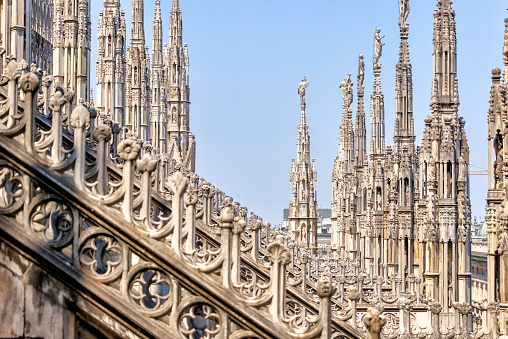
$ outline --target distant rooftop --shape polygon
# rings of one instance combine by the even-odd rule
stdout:
[[[331,218],[331,209],[318,209],[318,218]],[[285,220],[289,219],[289,208],[285,209],[283,209],[283,220]]]
[[[480,227],[478,228],[476,232],[474,232],[473,237],[478,238],[487,238],[487,222],[485,221],[483,222],[482,222]]]

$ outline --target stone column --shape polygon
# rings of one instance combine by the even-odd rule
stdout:
[[[12,9],[10,15],[11,20],[10,33],[10,54],[14,55],[18,61],[26,58],[26,55],[24,55],[25,41],[24,42],[25,34],[25,16],[24,18],[25,10],[25,2],[17,0],[12,2]]]

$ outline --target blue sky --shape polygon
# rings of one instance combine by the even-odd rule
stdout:
[[[329,208],[332,194],[331,176],[334,158],[338,153],[338,141],[342,107],[339,83],[350,72],[355,82],[359,54],[365,55],[365,109],[369,123],[369,99],[372,88],[373,35],[377,26],[386,37],[381,62],[383,66],[381,78],[385,100],[386,145],[393,145],[395,68],[399,51],[398,0],[255,0],[179,0],[183,18],[183,41],[189,44],[191,100],[190,128],[197,140],[196,172],[273,225],[282,220],[282,209],[288,208],[291,188],[289,178],[291,159],[296,156],[296,136],[300,112],[297,89],[300,79],[305,75],[309,82],[306,95],[307,117],[311,138],[311,157],[315,158],[318,175],[317,195],[319,208]],[[503,67],[502,51],[507,2],[499,0],[478,1],[458,0],[452,5],[456,13],[460,104],[459,115],[465,118],[470,150],[470,164],[487,169],[487,115],[492,67]],[[413,68],[414,114],[417,145],[421,143],[424,119],[429,113],[430,91],[432,75],[432,42],[433,14],[437,0],[410,0],[410,56]],[[471,176],[472,216],[484,216],[487,185],[487,176]],[[92,34],[92,60],[96,60],[98,14],[103,8],[103,1],[91,0]],[[152,48],[152,28],[155,0],[145,0],[145,32],[147,45]],[[164,43],[168,40],[169,12],[173,1],[163,0],[161,4],[163,19]],[[126,13],[129,40],[131,2],[123,0],[121,4]],[[351,107],[356,108],[356,97]]]

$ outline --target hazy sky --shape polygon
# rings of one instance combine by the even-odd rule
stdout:
[[[300,104],[297,89],[300,79],[305,75],[309,82],[306,95],[307,117],[311,138],[311,157],[316,158],[318,203],[320,208],[330,208],[332,193],[331,176],[334,158],[338,153],[338,141],[342,107],[339,83],[350,72],[355,82],[359,54],[364,54],[366,67],[365,85],[365,110],[367,114],[368,145],[370,136],[369,110],[373,76],[372,72],[373,36],[377,26],[386,37],[381,60],[383,70],[381,76],[385,101],[386,145],[393,145],[393,135],[395,108],[395,71],[399,50],[398,0],[217,0],[179,0],[183,18],[183,41],[189,44],[191,100],[190,129],[195,134],[197,143],[196,172],[273,225],[282,221],[282,209],[288,208],[291,188],[289,178],[291,159],[296,156],[296,136],[300,113]],[[503,67],[502,51],[507,1],[495,0],[480,1],[458,0],[453,4],[456,15],[458,55],[458,71],[460,102],[459,115],[465,118],[470,150],[470,164],[483,169],[487,168],[487,116],[492,67]],[[413,71],[414,116],[417,146],[421,144],[425,116],[429,114],[430,91],[432,76],[432,44],[433,14],[437,0],[410,0],[410,55]],[[487,176],[471,176],[472,216],[484,216],[487,187]],[[146,45],[152,48],[152,28],[155,0],[144,0]],[[96,60],[98,14],[103,8],[103,1],[92,0],[92,58]],[[168,41],[169,12],[172,0],[162,0],[164,42]],[[126,12],[128,40],[130,36],[131,1],[122,0],[122,9]],[[352,107],[356,110],[356,97]]]

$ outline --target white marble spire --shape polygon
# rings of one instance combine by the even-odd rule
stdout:
[[[150,75],[150,99],[151,103],[150,120],[150,143],[162,153],[167,152],[167,120],[166,97],[167,89],[165,85],[167,81],[164,65],[163,48],[163,26],[161,14],[160,0],[156,0],[156,4],[153,24],[152,47],[152,65]]]
[[[355,155],[355,168],[362,168],[367,165],[364,161],[367,157],[366,136],[366,120],[364,108],[364,87],[363,85],[365,73],[365,67],[363,55],[360,55],[359,58],[357,80],[357,94],[358,100],[354,135],[355,139],[354,143]]]
[[[424,243],[419,252],[424,251],[424,257],[420,259],[422,268],[424,262],[430,263],[425,268],[427,296],[437,300],[444,306],[443,313],[454,313],[453,309],[449,306],[456,302],[471,302],[470,262],[471,258],[470,231],[471,224],[468,192],[469,180],[468,171],[469,149],[465,131],[465,120],[458,116],[459,97],[458,92],[455,17],[450,0],[438,0],[434,16],[433,57],[433,74],[432,93],[430,105],[431,115],[425,118],[425,128],[419,160],[420,182],[422,187],[420,204],[425,201],[425,221],[420,228],[423,232],[419,236],[419,241]],[[452,295],[446,292],[450,289],[461,292]],[[458,263],[456,267],[449,263]]]
[[[132,0],[131,28],[131,46],[139,46],[144,49],[145,45],[144,19],[144,0]]]
[[[384,95],[382,91],[380,75],[381,75],[381,65],[379,62],[382,52],[382,46],[384,45],[380,40],[385,37],[380,35],[380,30],[378,27],[376,30],[374,43],[375,47],[375,52],[373,60],[373,68],[374,76],[373,91],[371,95],[370,113],[371,119],[371,134],[370,155],[372,160],[380,160],[384,159],[385,153],[385,123],[384,100]]]
[[[97,73],[97,85],[96,100],[99,116],[107,116],[122,127],[125,126],[126,85],[126,30],[125,13],[120,10],[120,2],[117,0],[106,0],[104,3],[104,11],[100,13],[98,31],[98,38]]]
[[[168,137],[168,148],[171,158],[182,164],[187,168],[193,171],[195,166],[195,141],[194,136],[190,131],[190,98],[189,75],[189,58],[187,44],[183,44],[182,39],[182,33],[183,29],[182,20],[182,14],[180,9],[178,0],[174,0],[172,8],[170,12],[169,31],[169,44],[166,57],[167,62],[166,66],[168,74],[167,89],[168,125],[167,129]]]
[[[301,106],[300,121],[298,127],[296,144],[297,148],[297,153],[296,160],[292,159],[290,178],[292,185],[292,197],[290,203],[290,230],[293,238],[303,245],[315,249],[317,246],[317,203],[314,190],[317,179],[317,174],[314,159],[310,159],[310,140],[309,129],[306,122],[306,106],[305,97],[308,80],[304,77],[301,81],[298,87],[298,93],[300,97],[300,108]]]

